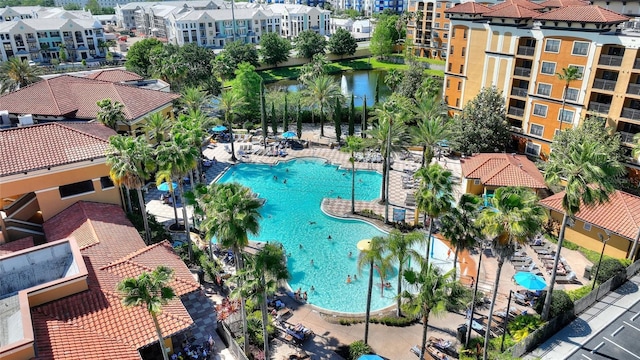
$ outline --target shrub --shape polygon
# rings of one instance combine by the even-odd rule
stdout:
[[[514,320],[509,323],[508,327],[513,337],[516,342],[520,341],[528,336],[530,332],[534,331],[541,326],[542,320],[538,316],[534,315],[526,314],[528,315],[521,315],[517,316]]]
[[[589,284],[576,289],[567,291],[567,292],[571,299],[574,302],[584,297],[591,292],[591,284]]]
[[[554,318],[561,314],[565,312],[572,311],[574,306],[573,302],[569,296],[565,291],[559,290],[553,291],[550,313],[550,318]],[[544,292],[542,297],[541,295],[535,305],[535,311],[541,315],[544,305],[545,298],[546,296],[546,292]]]
[[[159,223],[154,215],[147,213],[148,224],[151,234],[151,244],[157,243],[162,241],[166,239],[171,239],[170,235],[163,224]],[[138,231],[141,237],[144,239],[144,224],[142,215],[138,212],[127,213],[127,217]]]
[[[243,124],[243,128],[249,131],[253,130],[254,129],[254,125],[253,122],[249,121],[247,121]]]
[[[365,344],[363,340],[359,340],[354,342],[349,345],[349,349],[350,359],[356,360],[357,359],[361,356],[367,354],[369,354],[373,352],[372,348],[367,344]]]
[[[612,258],[606,258],[601,261],[599,272],[597,269],[599,267],[597,266],[594,267],[593,271],[598,273],[596,281],[600,284],[617,275],[621,273],[625,272],[625,268],[623,264],[619,260]]]

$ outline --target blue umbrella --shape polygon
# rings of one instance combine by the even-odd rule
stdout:
[[[444,139],[446,140],[441,140],[437,142],[437,145],[441,147],[449,147],[449,143],[448,140]]]
[[[165,192],[170,190],[169,185],[169,183],[165,182],[163,182],[156,188],[161,191],[165,191]],[[175,189],[178,185],[176,184],[178,183],[172,182],[172,186],[171,190]]]
[[[519,272],[514,275],[514,279],[517,284],[529,290],[536,291],[546,289],[547,285],[543,278],[539,276],[529,272]]]
[[[357,359],[360,360],[383,360],[385,359],[379,356],[380,355],[372,354],[365,354],[367,355],[362,355]]]
[[[290,139],[295,137],[296,135],[297,134],[291,131],[284,132],[281,136],[286,139]]]
[[[226,127],[222,125],[220,125],[213,127],[211,130],[211,131],[216,132],[221,132],[227,130],[227,127]]]

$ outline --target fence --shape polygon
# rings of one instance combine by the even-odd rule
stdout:
[[[242,360],[248,360],[248,359],[241,347],[235,340],[228,326],[225,322],[221,321],[218,324],[217,331],[219,335],[222,339],[227,345],[229,350],[235,358],[233,359]]]
[[[576,316],[581,313],[609,292],[616,289],[637,273],[640,269],[640,260],[639,260],[627,267],[626,272],[616,276],[601,284],[588,294],[575,302],[573,311],[564,313],[546,323],[509,349],[513,357],[518,358],[530,351],[562,329],[565,326],[575,319]]]

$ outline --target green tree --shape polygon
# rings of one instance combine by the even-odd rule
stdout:
[[[327,43],[323,35],[319,34],[312,30],[304,30],[296,37],[295,42],[295,48],[300,56],[305,58],[312,59],[314,55],[319,54],[324,54]]]
[[[390,69],[387,73],[384,78],[384,82],[389,88],[392,92],[395,92],[402,81],[403,81],[404,77],[404,72],[400,70],[396,69]]]
[[[96,118],[99,122],[112,129],[117,131],[118,123],[126,124],[126,120],[124,112],[124,105],[117,101],[114,102],[110,99],[104,99],[97,102],[97,106],[100,108],[96,116]]]
[[[368,249],[361,249],[357,262],[357,268],[359,273],[362,274],[363,269],[368,266],[369,270],[368,288],[365,319],[365,329],[364,340],[365,344],[368,344],[368,336],[370,317],[370,310],[373,285],[373,274],[374,268],[377,269],[380,278],[381,296],[384,290],[384,286],[387,273],[391,267],[389,261],[384,255],[384,237],[375,237],[370,240]]]
[[[483,209],[479,214],[476,221],[477,226],[481,228],[482,233],[488,237],[493,238],[493,248],[498,260],[498,267],[496,273],[491,305],[489,311],[489,317],[487,322],[484,346],[484,360],[487,360],[487,352],[489,344],[490,331],[499,284],[501,271],[505,261],[511,258],[515,250],[516,244],[524,244],[541,230],[542,224],[547,220],[547,213],[538,203],[537,195],[530,189],[519,187],[502,187],[495,190],[494,197],[489,198],[489,206]]]
[[[208,239],[215,238],[223,248],[232,248],[235,260],[236,273],[241,273],[244,267],[243,256],[244,249],[249,243],[248,234],[257,235],[260,230],[259,220],[261,219],[260,209],[262,204],[254,195],[251,190],[236,183],[219,184],[215,182],[209,186],[210,196],[206,198],[203,207],[206,217],[202,225]],[[244,298],[241,298],[241,311],[243,326],[244,349],[247,353],[248,344],[246,315]],[[244,283],[240,282],[237,287],[242,288]]]
[[[241,63],[250,63],[254,68],[259,66],[258,53],[254,44],[246,43],[240,40],[226,43],[223,50],[215,59],[216,64],[222,78],[231,78]]]
[[[329,68],[329,62],[325,54],[316,54],[312,57],[311,61],[303,65],[300,69],[299,75],[298,79],[300,83],[304,84],[310,80],[321,75],[327,75]]]
[[[26,60],[22,60],[16,57],[14,57],[0,64],[0,93],[11,92],[19,89],[23,87],[41,80],[38,76],[40,73],[39,67],[30,66]]]
[[[351,213],[355,215],[355,178],[356,174],[355,169],[355,153],[363,150],[365,145],[362,138],[360,138],[353,136],[347,136],[345,145],[340,148],[341,151],[350,153],[349,161],[352,167],[352,173],[351,196]]]
[[[109,146],[106,155],[106,162],[110,169],[109,175],[113,182],[117,186],[124,186],[127,191],[135,189],[137,192],[141,214],[144,226],[144,238],[146,243],[150,245],[151,237],[142,189],[146,182],[150,177],[155,167],[152,150],[148,142],[142,137],[135,137],[117,135],[109,137]]]
[[[182,87],[199,87],[203,90],[214,96],[220,94],[221,90],[221,85],[217,78],[213,73],[213,61],[215,56],[212,50],[199,46],[194,43],[189,43],[177,48],[177,54],[185,65],[187,63],[187,71],[182,81]]]
[[[283,133],[288,131],[289,125],[289,119],[287,93],[285,93],[284,100],[283,122]]]
[[[64,9],[68,11],[81,10],[82,10],[81,6],[79,4],[73,3],[68,3],[63,6]]]
[[[421,167],[431,163],[434,156],[434,149],[439,142],[447,138],[450,132],[449,128],[450,124],[446,116],[446,111],[441,104],[438,98],[434,97],[421,97],[416,100],[416,105],[413,109],[414,117],[418,125],[412,128],[412,137],[415,142],[423,147]]]
[[[265,150],[267,145],[268,129],[268,121],[266,111],[266,104],[264,90],[264,83],[261,79],[260,88],[260,106],[261,122],[261,126]]]
[[[97,0],[89,0],[84,4],[85,10],[91,11],[92,15],[100,15],[101,13],[101,7],[98,2]]]
[[[339,97],[335,97],[334,116],[334,124],[336,136],[336,140],[339,145],[342,133],[341,122],[342,124],[342,105]]]
[[[354,95],[352,92],[351,97],[350,106],[349,110],[348,127],[348,136],[353,136],[355,133],[355,104]]]
[[[424,235],[419,232],[413,232],[405,234],[397,230],[392,230],[386,238],[383,246],[388,251],[387,260],[393,264],[397,264],[398,269],[397,290],[397,294],[396,298],[397,302],[396,314],[397,318],[402,316],[402,275],[404,272],[404,268],[411,260],[418,261],[422,257],[413,249],[415,245],[424,241]]]
[[[366,139],[366,134],[368,129],[367,122],[367,102],[366,95],[364,95],[363,100],[362,110],[361,129],[361,136]]]
[[[261,48],[259,52],[262,57],[262,61],[267,64],[272,65],[277,67],[278,64],[288,61],[292,47],[290,41],[282,37],[278,34],[274,32],[265,33],[261,38],[260,43]]]
[[[304,83],[305,87],[303,91],[305,96],[311,104],[319,106],[320,112],[321,136],[324,136],[324,109],[329,107],[332,101],[336,98],[341,96],[340,89],[336,81],[331,76],[325,75],[320,75],[310,79]]]
[[[494,87],[486,87],[481,90],[479,94],[464,107],[463,116],[455,118],[452,125],[451,140],[451,145],[453,149],[464,154],[469,154],[487,152],[500,152],[504,151],[511,138],[509,131],[509,124],[506,120],[505,100],[501,91]]]
[[[410,99],[415,99],[420,90],[423,83],[424,74],[424,70],[420,65],[414,64],[410,65],[409,69],[404,72],[402,79],[398,85],[397,90],[399,94]]]
[[[581,143],[577,142],[568,143],[568,149],[558,149],[556,143],[552,144],[552,150],[549,160],[543,166],[545,182],[550,186],[557,186],[564,183],[565,192],[562,198],[563,219],[558,238],[558,244],[549,286],[542,316],[543,320],[548,320],[552,294],[555,283],[556,275],[566,229],[569,219],[574,217],[581,207],[601,204],[609,201],[609,195],[615,191],[615,185],[619,177],[624,174],[626,168],[615,158],[609,157],[603,145],[598,141],[586,141]]]
[[[299,100],[297,105],[296,120],[296,131],[299,141],[302,135],[302,128],[301,109],[300,102]]]
[[[169,360],[168,353],[165,351],[164,340],[158,319],[158,316],[161,312],[163,306],[176,297],[174,290],[169,284],[173,276],[173,269],[163,266],[159,266],[150,273],[145,271],[137,277],[127,278],[118,283],[117,290],[122,296],[122,304],[126,307],[131,307],[144,306],[149,313],[153,321],[158,338],[159,344],[164,360]]]
[[[561,151],[566,157],[570,151],[570,144],[575,143],[596,142],[602,144],[601,150],[610,158],[620,161],[625,160],[621,146],[620,134],[613,128],[606,126],[606,119],[602,118],[586,117],[577,128],[568,128],[556,134],[553,139],[553,151]]]
[[[224,111],[225,124],[229,130],[230,135],[231,139],[233,139],[233,117],[246,102],[244,97],[238,92],[234,91],[235,89],[230,91],[228,90],[224,91],[218,99],[218,107]],[[231,161],[235,162],[237,159],[235,155],[234,140],[231,141]]]
[[[476,195],[470,194],[462,194],[457,205],[441,217],[442,229],[442,233],[455,249],[453,263],[453,276],[456,281],[458,256],[462,251],[471,249],[475,247],[477,240],[480,236],[480,232],[479,228],[475,226],[474,221],[479,211],[482,204],[482,199]]]
[[[246,63],[240,63],[235,73],[236,77],[232,82],[231,91],[244,98],[244,102],[240,106],[235,112],[240,118],[243,121],[255,120],[260,112],[260,84],[262,80],[261,76],[257,74],[253,65]]]
[[[373,55],[379,58],[389,57],[393,51],[393,45],[402,37],[396,28],[396,23],[399,18],[397,15],[381,15],[378,19],[370,41],[370,50]]]
[[[185,114],[180,114],[174,124],[171,130],[172,136],[179,132],[188,136],[192,147],[198,151],[198,159],[203,158],[202,145],[205,138],[208,134],[207,130],[214,124],[212,119],[207,117],[199,110],[192,110]],[[200,181],[199,165],[194,168],[195,176],[195,180],[190,183],[195,184]]]
[[[161,47],[153,48],[150,52],[150,66],[148,70],[152,76],[156,77],[170,84],[175,89],[180,89],[184,80],[187,78],[188,74],[189,66],[179,54],[179,47],[175,45],[169,44]]]
[[[145,118],[145,123],[144,130],[149,141],[154,140],[156,144],[158,144],[164,141],[166,136],[172,125],[171,120],[164,115],[160,112],[155,112]]]
[[[58,56],[60,63],[66,63],[68,59],[68,54],[66,49],[66,45],[62,43],[57,47],[59,47]]]
[[[560,125],[559,129],[562,130],[562,125],[564,121],[562,119],[562,114],[564,113],[566,102],[566,98],[569,87],[572,82],[581,78],[583,74],[580,71],[580,69],[574,66],[570,66],[567,68],[562,68],[562,73],[556,73],[556,75],[559,80],[564,82],[564,88],[562,104],[560,118]]]
[[[270,118],[271,122],[271,126],[274,136],[278,135],[277,134],[277,129],[278,131],[277,124],[278,124],[277,117],[275,109],[275,105],[273,101],[271,104],[271,114]]]
[[[182,106],[183,113],[188,113],[194,111],[202,111],[206,107],[211,106],[211,97],[208,92],[204,90],[199,87],[185,87],[181,93],[181,97],[179,101]]]
[[[151,63],[150,59],[152,50],[156,48],[162,48],[163,44],[158,40],[154,38],[147,38],[133,44],[128,50],[125,63],[126,70],[134,72],[145,78],[151,76]]]
[[[356,51],[357,47],[357,43],[355,39],[351,33],[346,30],[342,28],[338,28],[335,32],[330,38],[328,44],[328,48],[331,53],[338,55],[342,57],[345,55],[353,55]]]

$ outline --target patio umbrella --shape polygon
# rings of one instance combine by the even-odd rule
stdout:
[[[384,358],[378,355],[374,354],[365,354],[367,355],[362,355],[357,359],[360,360],[384,360]]]
[[[528,290],[536,291],[546,289],[547,285],[543,278],[539,276],[529,272],[519,272],[514,275],[514,279],[518,285],[522,286]]]
[[[213,127],[211,130],[211,131],[216,132],[221,132],[227,130],[227,127],[226,127],[222,125],[220,125]]]
[[[291,131],[284,132],[281,136],[286,139],[290,139],[295,137],[296,135],[297,134]]]
[[[169,183],[165,182],[162,182],[157,188],[158,190],[163,191],[170,191]],[[171,184],[171,190],[172,190],[178,187],[177,183],[173,182]]]

